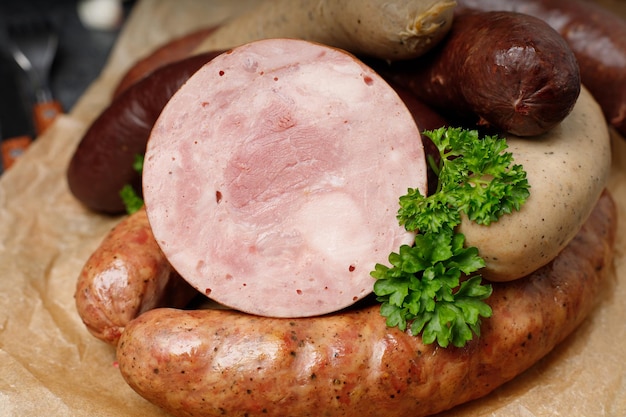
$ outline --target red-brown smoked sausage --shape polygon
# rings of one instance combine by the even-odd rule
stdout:
[[[154,238],[143,207],[116,226],[91,257],[81,272],[77,285],[76,300],[79,314],[92,334],[109,344],[115,344],[125,325],[140,312],[152,308],[156,305],[178,307],[186,305],[187,301],[197,294],[196,290],[186,284],[164,259],[163,255]],[[397,91],[422,129],[433,129],[446,125],[446,120],[399,87]],[[437,158],[439,154],[427,137],[423,137],[426,153],[432,157]],[[138,270],[124,269],[115,269],[116,273],[104,275],[111,271],[108,267],[115,264],[126,265],[129,269],[136,265],[142,265]],[[429,171],[429,187],[436,187],[436,176]],[[105,277],[117,279],[108,283],[104,292],[100,285]],[[164,287],[160,283],[169,275],[169,283]]]
[[[467,119],[468,123],[488,126],[520,136],[534,136],[546,132],[564,119],[571,111],[580,92],[580,77],[578,65],[572,51],[560,35],[542,20],[531,16],[510,12],[467,12],[457,14],[448,37],[427,54],[417,59],[392,63],[366,61],[385,78],[409,89],[426,104],[453,117]]]
[[[111,214],[120,214],[125,212],[125,206],[119,194],[121,189],[129,183],[141,194],[141,175],[132,168],[136,155],[144,155],[148,138],[153,125],[164,106],[177,89],[199,68],[220,53],[214,52],[195,56],[161,67],[129,88],[109,105],[91,125],[81,140],[70,161],[67,172],[67,180],[71,193],[89,209],[99,212]]]
[[[173,270],[156,243],[149,227],[145,209],[141,209],[124,219],[112,229],[86,263],[79,276],[75,294],[75,300],[78,313],[89,331],[96,337],[108,343],[115,345],[128,322],[147,310],[158,307],[184,307],[198,292],[191,287]]]
[[[467,7],[479,10],[504,10],[515,11],[535,16],[544,20],[562,35],[573,51],[579,64],[582,83],[588,88],[603,110],[608,121],[621,135],[626,135],[626,20],[593,1],[575,0],[458,0],[459,11]]]
[[[113,94],[113,98],[118,96],[129,87],[162,66],[190,57],[194,51],[206,37],[214,31],[217,27],[210,27],[197,30],[170,41],[162,45],[144,57],[140,59],[132,65],[123,76],[116,87]]]
[[[250,417],[320,417],[420,417],[433,414],[486,395],[528,368],[549,352],[578,326],[596,305],[601,291],[609,281],[615,233],[616,208],[609,194],[605,193],[578,235],[554,261],[526,278],[507,283],[495,283],[493,294],[488,300],[493,309],[493,317],[483,322],[480,338],[473,340],[464,348],[439,348],[421,343],[421,339],[386,327],[377,305],[314,318],[286,319],[261,318],[230,310],[194,310],[156,309],[142,315],[128,325],[117,346],[117,357],[122,375],[136,392],[177,417],[245,416]]]

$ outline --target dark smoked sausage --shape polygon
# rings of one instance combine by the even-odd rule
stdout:
[[[118,368],[130,386],[142,396],[177,417],[203,416],[380,417],[427,416],[486,395],[528,368],[549,352],[578,326],[595,306],[611,275],[610,263],[615,236],[616,207],[609,194],[605,193],[579,234],[553,262],[523,279],[507,283],[495,283],[490,302],[494,316],[483,323],[480,337],[462,349],[450,348],[444,349],[422,344],[420,338],[387,328],[375,305],[316,318],[278,319],[256,317],[230,310],[194,310],[156,309],[143,314],[128,325],[117,347]]]
[[[610,125],[623,135],[626,135],[626,21],[594,1],[571,0],[458,0],[459,11],[468,8],[485,11],[500,10],[516,11],[538,17],[545,21],[562,35],[573,51],[579,64],[582,83],[588,88],[601,107]]]
[[[92,124],[82,139],[72,158],[68,168],[67,177],[71,192],[81,202],[94,211],[111,214],[121,214],[126,210],[118,193],[125,184],[131,184],[137,192],[141,192],[141,176],[132,167],[135,155],[144,155],[148,138],[153,125],[166,103],[177,89],[199,68],[220,53],[207,53],[167,64],[144,76],[140,80],[126,88]],[[403,100],[414,117],[421,132],[425,129],[433,129],[447,124],[447,120],[426,105],[405,88],[391,84]],[[431,145],[430,140],[424,137],[424,142],[427,153],[436,157],[438,153]],[[431,173],[429,180],[432,184],[433,179]]]
[[[181,60],[188,58],[202,41],[217,28],[211,27],[197,30],[170,41],[162,45],[144,57],[140,59],[132,65],[123,76],[116,87],[113,94],[114,98],[118,96],[129,87],[162,66]]]
[[[564,119],[572,109],[580,92],[580,73],[574,54],[559,34],[542,20],[527,15],[510,12],[469,12],[457,14],[447,38],[427,54],[417,59],[392,63],[367,61],[385,78],[407,88],[428,105],[456,119],[461,118],[467,123],[483,125],[521,136],[534,136],[546,132]]]
[[[127,322],[150,309],[167,306],[181,308],[187,305],[198,292],[188,284],[173,269],[160,250],[150,229],[145,209],[140,210],[125,218],[111,230],[94,253],[90,257],[81,271],[77,283],[75,294],[75,300],[78,313],[89,332],[99,339],[115,346]]]
[[[148,138],[153,125],[168,100],[189,77],[199,68],[221,52],[212,52],[191,57],[163,66],[130,87],[109,105],[91,125],[81,140],[70,161],[67,172],[68,185],[73,195],[89,209],[99,212],[111,214],[121,214],[126,210],[119,193],[126,184],[132,185],[141,194],[141,175],[132,168],[136,155],[144,155]]]

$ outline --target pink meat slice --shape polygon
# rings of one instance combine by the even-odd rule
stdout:
[[[195,288],[223,305],[255,315],[278,317],[302,317],[319,315],[339,310],[372,293],[374,280],[370,275],[376,263],[388,264],[388,255],[402,244],[411,244],[414,236],[397,224],[398,199],[410,187],[426,192],[426,165],[421,139],[413,118],[395,92],[375,73],[347,52],[300,40],[272,39],[247,44],[224,54],[202,67],[170,100],[153,129],[146,153],[143,178],[144,194],[149,221],[159,245],[174,268]]]

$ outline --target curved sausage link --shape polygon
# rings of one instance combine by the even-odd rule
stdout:
[[[462,12],[465,7],[484,11],[507,10],[528,14],[542,19],[560,33],[573,51],[579,64],[582,83],[589,89],[602,108],[609,123],[622,135],[626,135],[626,20],[614,13],[597,2],[580,0],[458,0],[458,11]]]
[[[70,161],[66,174],[69,188],[74,197],[91,210],[108,214],[125,214],[125,207],[120,195],[120,190],[127,184],[132,185],[137,192],[141,192],[141,176],[132,166],[137,155],[143,155],[152,127],[168,100],[189,77],[202,66],[221,52],[213,52],[194,56],[161,67],[129,87],[114,100],[93,122],[82,138]]]
[[[597,303],[602,289],[608,283],[615,235],[616,207],[610,195],[605,192],[579,234],[553,262],[523,279],[507,283],[495,283],[490,301],[494,316],[483,323],[480,337],[461,349],[424,346],[420,338],[386,327],[377,305],[314,318],[278,319],[255,317],[229,310],[194,310],[156,309],[142,315],[128,325],[120,340],[117,351],[120,372],[132,388],[142,396],[176,416],[264,416],[400,417],[405,416],[422,417],[446,410],[485,395],[530,367],[568,336],[588,315]]]
[[[372,61],[367,62],[385,78],[407,88],[428,105],[455,119],[459,119],[468,124],[482,125],[519,136],[535,136],[546,132],[562,121],[571,111],[579,95],[581,86],[579,68],[573,53],[561,36],[545,22],[537,18],[523,14],[510,12],[467,12],[457,14],[448,36],[427,54],[417,59],[392,63]]]
[[[159,307],[184,307],[197,293],[172,268],[161,252],[152,234],[144,208],[123,220],[111,230],[94,253],[90,257],[80,273],[75,294],[76,307],[81,318],[89,331],[96,337],[108,343],[115,345],[128,322],[147,310]]]
[[[159,68],[172,63],[183,60],[192,56],[194,51],[204,40],[208,36],[217,28],[215,27],[199,29],[172,40],[158,47],[147,55],[137,61],[127,70],[118,83],[113,93],[113,98],[117,97],[127,89]]]

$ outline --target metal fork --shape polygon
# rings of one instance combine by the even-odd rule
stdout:
[[[49,85],[49,74],[58,48],[58,36],[51,23],[45,19],[28,20],[24,18],[12,20],[7,22],[8,47],[13,58],[25,73],[32,88],[32,95],[34,99],[33,110],[34,123],[37,134],[43,133],[59,114],[63,111],[60,102],[54,98]]]

